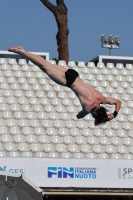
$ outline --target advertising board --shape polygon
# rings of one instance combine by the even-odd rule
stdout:
[[[125,160],[103,159],[65,159],[35,158],[1,158],[0,167],[0,171],[5,171],[13,173],[20,173],[24,174],[27,178],[40,187],[68,187],[89,188],[132,188],[133,182],[133,162],[130,160]]]

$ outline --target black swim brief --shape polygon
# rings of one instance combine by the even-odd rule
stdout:
[[[78,72],[72,69],[68,69],[65,73],[66,81],[66,85],[70,87],[75,80],[79,75]]]

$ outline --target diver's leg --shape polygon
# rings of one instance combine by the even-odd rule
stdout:
[[[23,55],[27,58],[32,62],[42,69],[52,80],[61,85],[66,85],[66,82],[65,73],[67,70],[66,68],[56,65],[54,65],[50,63],[40,56],[30,53],[25,50],[23,50],[25,49],[21,46],[17,47],[14,47],[8,48],[8,51],[10,51]]]

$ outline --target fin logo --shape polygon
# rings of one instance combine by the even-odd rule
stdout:
[[[68,168],[64,167],[48,167],[48,175],[47,173],[48,178],[69,178],[84,179],[96,179],[97,175],[97,168],[83,167],[72,167]]]
[[[55,177],[62,178],[66,178],[71,177],[69,178],[74,178],[74,169],[75,168],[71,167],[68,169],[65,167],[48,167],[48,178],[52,178],[55,174],[57,176]]]

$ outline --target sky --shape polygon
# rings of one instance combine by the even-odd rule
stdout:
[[[129,56],[133,57],[133,0],[65,0],[64,1],[68,9],[68,22],[69,34],[68,38],[69,44],[69,60],[76,61],[82,61],[87,62],[99,55],[109,55],[109,50],[101,47],[100,35],[103,34],[107,37],[110,35],[114,36],[118,35],[121,41],[119,50],[113,50],[113,56]],[[1,4],[0,9],[0,50],[7,50],[8,47],[13,46],[23,45],[27,51],[38,52],[48,52],[50,56],[50,59],[54,58],[58,58],[57,46],[56,41],[57,25],[53,14],[38,0],[0,0]],[[56,4],[56,0],[49,0],[51,3]]]

